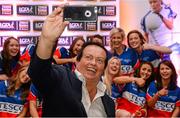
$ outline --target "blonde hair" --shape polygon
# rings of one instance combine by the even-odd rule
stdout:
[[[104,75],[104,83],[106,86],[107,92],[110,96],[112,93],[111,89],[112,79],[114,78],[110,78],[108,77],[109,73],[108,70],[109,66],[113,59],[114,60],[115,59],[119,61],[119,65],[121,66],[121,62],[119,58],[114,56],[115,57],[111,57],[108,62],[108,64],[105,70]],[[117,74],[113,76],[116,77],[120,75],[120,67],[119,70]]]
[[[120,33],[123,40],[125,39],[125,33],[123,29],[121,28],[113,28],[110,32],[109,37],[110,35],[110,40],[109,44],[111,49],[111,52],[114,53],[114,50],[112,42],[112,36],[116,33]]]
[[[113,28],[110,32],[109,36],[110,34],[110,38],[116,33],[121,33],[122,38],[124,39],[125,37],[125,33],[123,29],[121,28]]]

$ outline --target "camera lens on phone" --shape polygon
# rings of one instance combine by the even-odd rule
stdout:
[[[92,14],[91,11],[87,10],[85,12],[85,16],[87,17],[91,17]]]

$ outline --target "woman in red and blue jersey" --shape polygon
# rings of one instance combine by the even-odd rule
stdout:
[[[30,110],[29,108],[30,114],[32,117],[42,117],[42,104],[43,100],[42,102],[42,97],[40,93],[35,87],[32,83],[30,87],[30,92],[28,96],[29,106]]]
[[[85,42],[86,41],[82,38],[84,37],[76,37],[73,41],[69,49],[63,48],[65,47],[58,48],[55,50],[54,55],[53,57],[57,65],[58,64],[64,64],[62,65],[68,68],[73,71],[75,68],[76,57],[82,47],[82,46]]]
[[[156,81],[153,81],[150,85],[147,92],[146,99],[147,97],[148,111],[148,117],[176,117],[179,115],[180,107],[180,89],[177,85],[177,74],[174,66],[171,61],[165,60],[161,62],[158,67],[158,71],[156,79]]]
[[[140,32],[137,30],[133,30],[129,32],[127,36],[127,39],[129,47],[136,51],[137,55],[138,53],[138,57],[141,63],[141,61],[147,61],[152,63],[155,69],[157,69],[157,67],[161,60],[161,54],[169,54],[173,51],[169,48],[164,46],[159,46],[151,44],[149,44],[145,43],[145,39],[141,32]]]
[[[6,39],[3,45],[3,49],[0,54],[0,80],[6,80],[10,77],[11,77],[16,66],[19,60],[20,56],[20,46],[19,42],[16,38],[12,37],[10,37]]]
[[[1,81],[0,82],[0,104],[1,102],[0,111],[0,117],[22,117],[26,116],[26,115],[28,108],[28,103],[26,99],[29,92],[29,88],[31,83],[29,76],[27,74],[27,66],[19,66],[17,73],[13,73],[13,76],[7,80]]]
[[[114,56],[118,57],[121,61],[121,65],[120,69],[121,71],[121,75],[133,75],[135,69],[136,69],[138,62],[138,57],[135,51],[123,44],[123,42],[125,39],[125,33],[123,29],[119,28],[113,28],[110,32],[110,44],[111,52],[108,53],[109,59],[113,56]]]
[[[117,105],[116,116],[119,117],[132,117],[137,116],[142,117],[146,116],[146,91],[151,81],[153,81],[153,65],[149,62],[143,62],[140,66],[139,70],[138,77],[133,77],[125,76],[115,77],[113,80],[113,82],[120,85],[124,85],[123,89],[122,90],[122,97],[117,98],[116,101]]]

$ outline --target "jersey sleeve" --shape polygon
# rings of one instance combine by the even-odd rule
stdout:
[[[61,55],[60,48],[57,48],[54,53],[54,55],[58,57],[59,58],[61,58]]]
[[[147,16],[152,12],[150,11],[149,10],[141,20],[140,25],[141,25],[141,29],[145,32],[148,32],[148,30],[146,26],[146,20]]]
[[[38,95],[38,91],[37,90],[33,84],[31,84],[30,89],[29,95],[28,96],[28,100],[31,101],[36,101]]]
[[[147,90],[147,92],[146,97],[147,101],[153,97],[157,91],[156,87],[155,86],[155,82],[153,82],[155,81],[151,82]]]
[[[178,88],[178,99],[175,105],[178,107],[180,107],[180,88]]]

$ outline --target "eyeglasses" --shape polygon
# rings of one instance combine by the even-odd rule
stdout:
[[[93,55],[83,55],[84,58],[88,61],[93,61],[94,58],[96,60],[94,61],[98,64],[100,64],[100,65],[105,63],[105,59],[102,57],[93,57]]]

